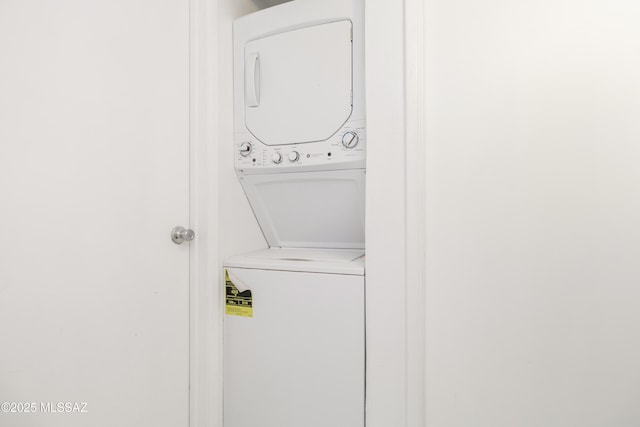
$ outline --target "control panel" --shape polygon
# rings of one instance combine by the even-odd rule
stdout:
[[[365,168],[365,153],[366,137],[364,121],[353,121],[347,123],[329,139],[324,141],[306,143],[268,146],[262,143],[249,133],[236,134],[235,151],[235,167],[240,174],[270,173],[281,172]]]

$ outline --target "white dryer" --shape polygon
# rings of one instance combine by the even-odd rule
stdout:
[[[356,249],[364,249],[364,232],[365,154],[366,142],[364,88],[364,45],[363,0],[296,0],[242,17],[234,23],[234,99],[235,165],[241,184],[270,247],[310,247]]]
[[[365,149],[363,0],[297,0],[242,17],[234,23],[234,86],[235,170],[270,249],[225,259],[224,384],[224,427],[363,427],[365,390],[364,236],[365,218]]]

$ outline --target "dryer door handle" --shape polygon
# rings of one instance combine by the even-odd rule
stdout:
[[[245,82],[246,103],[247,107],[258,107],[260,103],[260,59],[258,53],[253,53],[249,55],[246,65]]]

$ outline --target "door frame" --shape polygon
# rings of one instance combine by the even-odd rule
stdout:
[[[404,30],[405,60],[406,179],[407,287],[406,313],[407,335],[407,427],[427,427],[426,375],[426,356],[428,351],[426,337],[426,212],[427,202],[425,168],[427,152],[426,124],[425,49],[425,5],[427,0],[405,0],[405,25]]]
[[[190,225],[196,232],[196,237],[190,247],[190,349],[189,427],[222,426],[222,336],[221,288],[218,284],[219,258],[218,236],[219,218],[218,138],[217,134],[218,122],[218,42],[216,26],[218,18],[218,0],[189,0],[190,30],[189,44],[190,90]]]
[[[376,330],[368,329],[367,338],[376,346],[367,353],[368,373],[367,427],[422,427],[426,425],[425,356],[425,217],[426,196],[424,161],[426,154],[424,76],[425,71],[424,0],[404,0],[396,3],[383,0],[366,0],[367,45],[377,43],[376,50],[367,48],[367,88],[368,118],[370,123],[385,123],[373,133],[368,132],[369,139],[400,139],[397,149],[402,153],[391,163],[373,165],[368,173],[368,182],[383,182],[383,174],[390,176],[396,186],[379,185],[377,197],[394,199],[401,193],[400,203],[382,213],[368,214],[374,222],[394,224],[392,230],[368,228],[368,238],[385,243],[366,248],[371,258],[393,260],[374,269],[376,276],[368,276],[368,284],[379,286],[367,294],[367,311],[376,324],[387,326]],[[222,391],[222,287],[218,284],[220,267],[218,240],[219,231],[218,122],[218,0],[190,0],[190,225],[196,232],[196,238],[190,245],[190,427],[222,427],[223,396]],[[396,277],[397,296],[390,306],[385,300],[385,280]],[[401,84],[373,86],[379,83],[399,80]],[[391,106],[402,111],[389,117],[388,110]],[[384,150],[385,146],[371,143],[371,149]],[[392,63],[387,59],[398,56],[398,49],[401,53],[398,61]],[[389,159],[380,152],[371,158]],[[388,342],[399,342],[399,346],[383,346]],[[405,257],[394,258],[399,250]],[[386,236],[395,234],[386,245]]]
[[[425,0],[406,0],[395,2],[383,0],[365,0],[367,128],[368,142],[367,167],[367,340],[367,427],[421,427],[425,425],[425,318],[424,314],[425,252],[424,120],[422,21]]]

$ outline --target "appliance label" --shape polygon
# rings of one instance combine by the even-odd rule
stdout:
[[[225,269],[225,282],[226,294],[225,313],[228,315],[232,315],[246,317],[253,317],[253,303],[251,290],[245,290],[240,292],[234,283],[230,279],[228,271]]]

